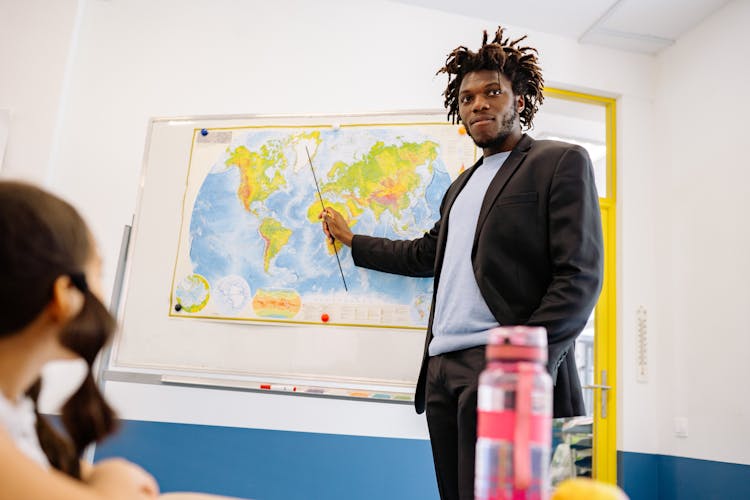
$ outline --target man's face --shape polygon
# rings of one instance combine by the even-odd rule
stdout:
[[[473,72],[467,73],[462,80],[459,92],[459,115],[466,128],[467,132],[477,146],[483,148],[485,156],[512,149],[521,136],[519,120],[519,113],[523,108],[523,98],[514,95],[510,80],[504,75],[498,71],[490,70],[480,70]]]

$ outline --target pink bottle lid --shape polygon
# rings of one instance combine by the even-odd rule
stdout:
[[[489,341],[486,351],[486,359],[491,360],[525,360],[545,363],[548,357],[547,348],[547,335],[545,327],[517,326],[502,326],[491,329],[489,333]]]

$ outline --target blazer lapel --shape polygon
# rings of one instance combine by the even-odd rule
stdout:
[[[488,187],[481,207],[474,238],[473,245],[476,245],[480,232],[485,221],[497,198],[500,194],[508,181],[524,160],[528,151],[531,147],[534,141],[532,138],[524,134]]]

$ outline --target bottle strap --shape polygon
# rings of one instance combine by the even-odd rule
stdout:
[[[518,490],[525,490],[530,486],[531,480],[530,430],[531,424],[531,396],[535,374],[534,365],[530,363],[518,362],[518,383],[515,394],[516,403],[515,404],[516,416],[514,432],[513,460],[514,480],[514,487]]]

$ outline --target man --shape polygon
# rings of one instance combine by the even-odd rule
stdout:
[[[483,158],[453,181],[441,202],[440,219],[428,233],[412,241],[398,241],[353,234],[341,214],[330,208],[321,213],[325,233],[351,247],[355,265],[408,276],[434,276],[434,293],[423,359],[415,395],[416,412],[426,412],[441,499],[473,499],[477,379],[484,366],[484,352],[489,329],[501,325],[533,325],[547,328],[549,356],[548,369],[554,381],[554,417],[567,417],[586,413],[575,363],[574,343],[594,307],[601,288],[603,268],[603,248],[597,191],[590,159],[583,147],[555,141],[536,141],[522,132],[522,125],[529,129],[542,98],[543,81],[534,49],[517,45],[521,40],[503,39],[503,28],[499,28],[490,44],[485,31],[482,46],[476,53],[460,46],[450,53],[441,72],[450,78],[444,94],[449,118],[462,121],[468,134],[483,151]]]

